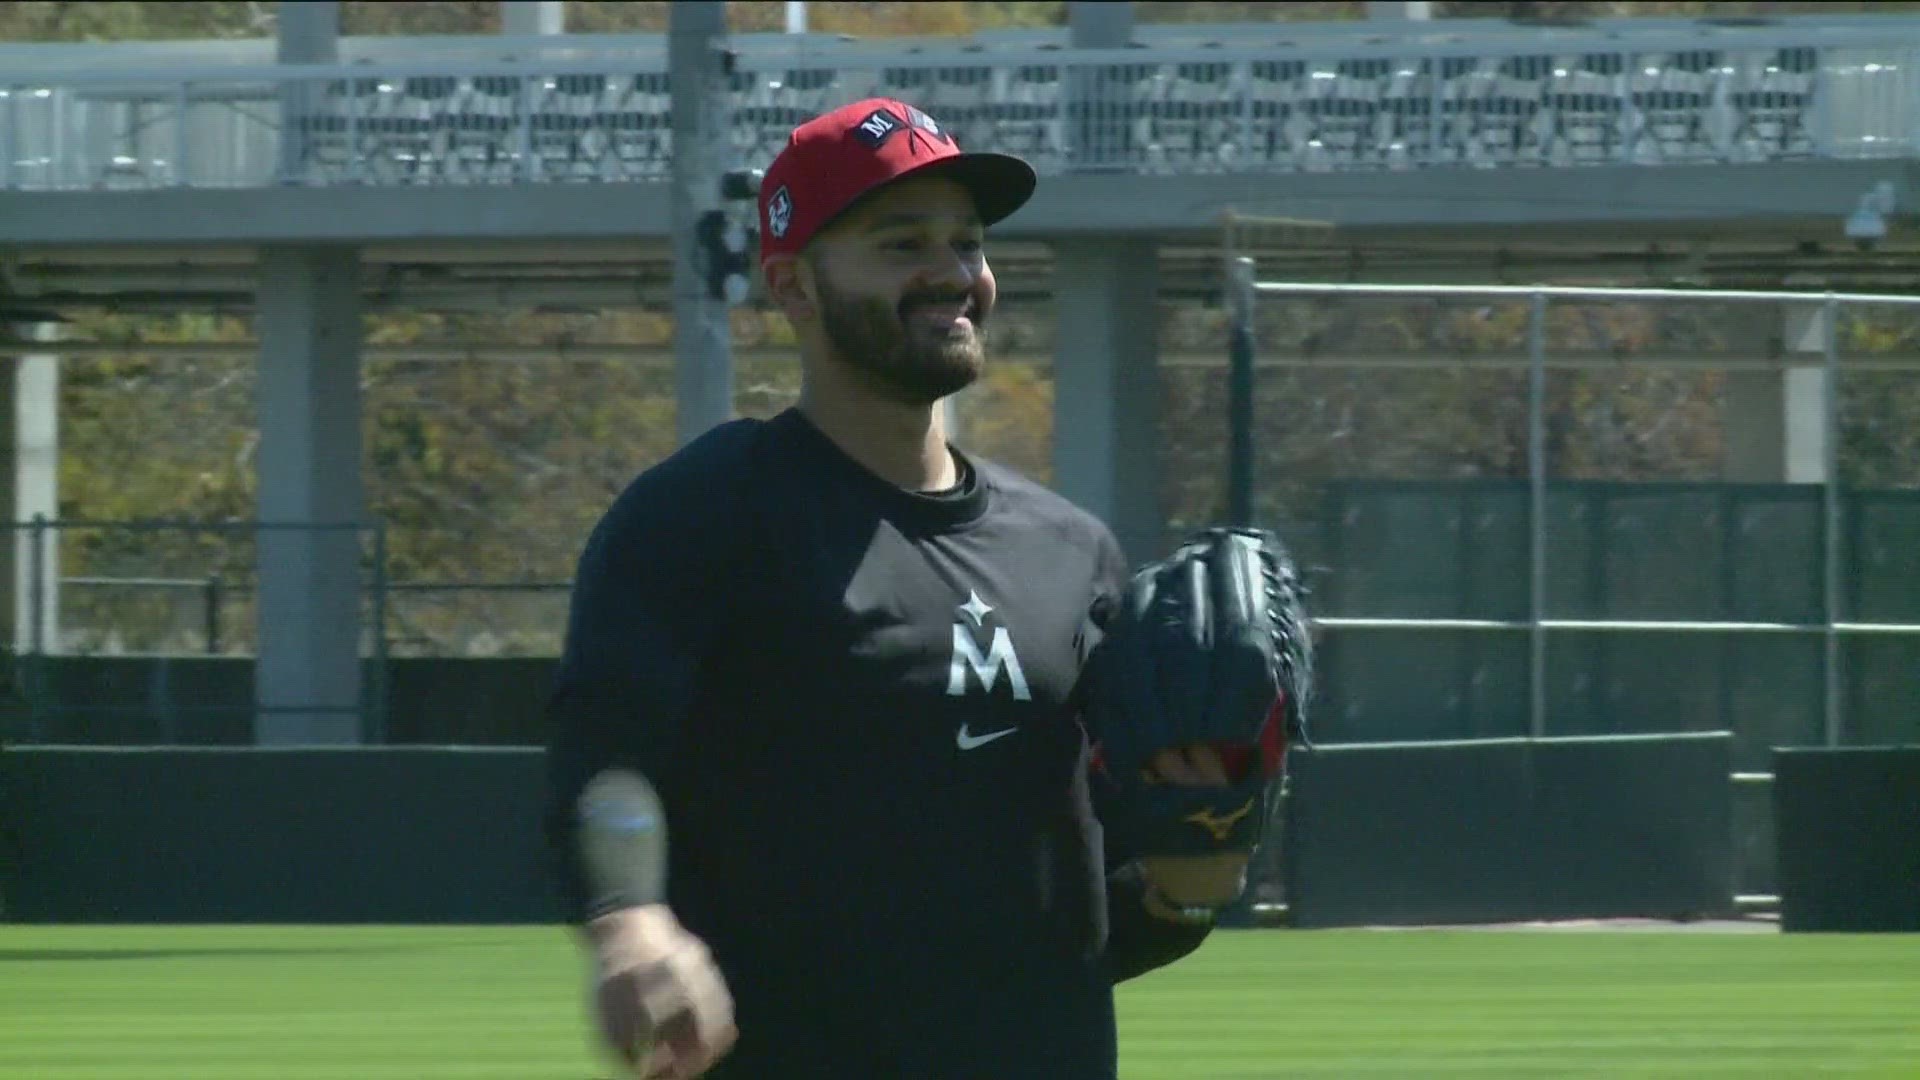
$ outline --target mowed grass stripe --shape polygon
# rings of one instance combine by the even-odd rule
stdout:
[[[556,928],[266,927],[0,927],[0,1076],[12,1080],[117,1080],[139,1076],[203,1080],[303,1080],[551,1077],[580,1080],[598,1073],[578,1012],[583,988],[572,943]]]
[[[1920,936],[1639,933],[1340,932],[1222,931],[1187,961],[1122,986],[1119,1000],[1125,1080],[1262,1080],[1304,1077],[1791,1076],[1920,1077]],[[0,1078],[31,1080],[577,1080],[606,1074],[589,1048],[581,1010],[584,988],[576,947],[559,928],[251,927],[0,927]]]
[[[1685,1075],[1743,1076],[1920,1076],[1920,938],[1640,933],[1425,932],[1217,933],[1190,967],[1168,968],[1121,997],[1123,1055],[1130,1077],[1224,1080],[1235,1077]]]

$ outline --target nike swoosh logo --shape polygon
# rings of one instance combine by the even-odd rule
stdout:
[[[963,751],[975,749],[1002,737],[1015,733],[1019,729],[1015,727],[1010,727],[977,736],[970,735],[967,725],[963,723],[956,733],[956,744]]]

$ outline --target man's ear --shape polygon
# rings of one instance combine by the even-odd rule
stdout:
[[[804,260],[794,255],[784,254],[770,257],[762,266],[769,297],[792,322],[809,321],[816,311],[811,270]]]

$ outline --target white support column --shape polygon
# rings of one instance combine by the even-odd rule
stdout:
[[[58,506],[60,364],[56,352],[24,352],[13,367],[13,522],[32,522],[37,516],[52,521],[61,517]],[[35,648],[47,653],[60,653],[59,531],[44,529],[37,544],[33,529],[15,529],[13,550],[14,640],[20,650]],[[21,334],[28,341],[51,344],[58,339],[58,324],[34,323]]]
[[[363,521],[360,361],[362,339],[358,252],[349,248],[284,248],[263,250],[256,320],[260,348],[257,401],[260,431],[258,458],[258,638],[255,739],[259,745],[348,744],[362,742],[361,659],[362,535],[350,525]]]
[[[682,446],[733,416],[733,373],[729,311],[725,301],[708,296],[695,229],[700,216],[720,205],[719,183],[730,158],[726,82],[721,53],[727,41],[724,3],[672,3],[668,40],[671,89],[671,123],[674,152],[671,170],[671,222],[675,255],[673,282],[677,426],[678,441]]]
[[[1822,484],[1828,481],[1827,440],[1834,435],[1829,431],[1826,402],[1828,374],[1825,368],[1826,315],[1820,304],[1806,304],[1790,307],[1785,314],[1785,341],[1789,352],[1806,360],[1783,373],[1782,401],[1784,444],[1784,479],[1790,484]]]
[[[1366,5],[1368,19],[1375,21],[1427,21],[1431,19],[1431,0],[1369,0]]]
[[[554,35],[565,33],[564,3],[559,0],[501,0],[501,34],[507,36],[531,36]]]
[[[1151,240],[1100,238],[1056,242],[1055,247],[1058,316],[1057,349],[1054,366],[1054,485],[1059,492],[1107,522],[1135,563],[1160,554],[1165,522],[1159,492],[1158,420],[1160,391],[1157,367],[1157,249]]]
[[[1825,482],[1827,465],[1826,440],[1829,436],[1825,400],[1827,376],[1824,367],[1824,318],[1818,304],[1797,304],[1784,310],[1781,339],[1783,351],[1790,365],[1781,371],[1734,371],[1726,376],[1724,475],[1729,482],[1817,484]]]

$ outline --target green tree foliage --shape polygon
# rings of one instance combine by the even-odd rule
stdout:
[[[568,579],[581,541],[603,508],[636,473],[672,452],[676,440],[673,367],[665,362],[567,359],[561,343],[665,342],[660,315],[557,316],[416,314],[370,318],[363,378],[365,470],[369,515],[387,526],[385,574],[404,582],[559,582]],[[1324,484],[1351,478],[1442,479],[1525,477],[1527,464],[1525,306],[1269,303],[1261,309],[1257,394],[1258,506],[1266,519],[1312,529]],[[240,340],[240,322],[185,315],[159,321],[86,313],[75,328],[92,339],[131,341],[126,356],[73,358],[64,365],[62,515],[81,518],[245,521],[253,517],[256,426],[250,358],[142,355],[138,343]],[[1553,476],[1569,479],[1714,480],[1723,473],[1727,372],[1713,357],[1756,358],[1774,346],[1752,334],[1753,308],[1554,307],[1548,335],[1550,356],[1617,359],[1611,367],[1551,371],[1546,392],[1547,453]],[[1226,394],[1224,316],[1211,308],[1164,303],[1161,332],[1162,492],[1170,532],[1217,520],[1225,513]],[[960,430],[971,449],[1048,482],[1052,473],[1051,319],[1045,305],[1021,305],[995,320],[996,357],[984,379],[955,402]],[[1851,371],[1843,384],[1843,478],[1854,485],[1920,485],[1920,377],[1908,371]],[[560,597],[527,595],[409,595],[394,599],[396,638],[419,650],[556,647]],[[149,534],[86,528],[62,538],[67,574],[208,577],[242,584],[251,576],[250,545],[219,533]],[[765,418],[797,399],[798,364],[762,348],[790,337],[782,320],[762,311],[736,313],[735,413]],[[378,358],[380,347],[435,342],[525,342],[532,359],[447,361]],[[1848,355],[1913,354],[1920,328],[1913,319],[1853,319],[1843,327]],[[1700,356],[1699,367],[1635,365],[1635,356]]]
[[[1263,300],[1256,322],[1260,372],[1256,385],[1256,508],[1265,520],[1317,529],[1320,494],[1327,482],[1348,479],[1519,479],[1528,475],[1527,304]],[[1584,367],[1550,366],[1544,394],[1544,444],[1550,477],[1568,480],[1711,482],[1725,475],[1729,410],[1727,395],[1737,364],[1780,355],[1782,315],[1777,309],[1713,303],[1559,303],[1549,307],[1545,343],[1550,361],[1585,360]],[[1163,496],[1172,532],[1220,519],[1226,513],[1227,385],[1220,368],[1162,365]],[[1841,482],[1881,487],[1920,486],[1920,372],[1870,369],[1849,371],[1841,383]],[[1920,352],[1920,316],[1884,309],[1841,320],[1842,353],[1858,360]],[[1197,318],[1163,318],[1163,350],[1225,353],[1224,315],[1202,310]]]
[[[183,0],[165,3],[112,0],[15,0],[0,4],[0,42],[107,42],[116,41],[245,38],[271,33],[271,5],[230,0]]]
[[[1843,482],[1865,488],[1920,487],[1920,372],[1866,369],[1849,371],[1842,381],[1840,465]],[[1904,314],[1881,311],[1862,312],[1841,320],[1844,361],[1867,361],[1887,354],[1911,355],[1920,350],[1920,321]]]

